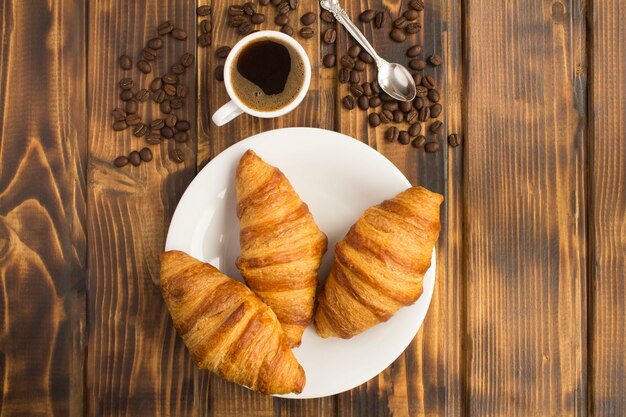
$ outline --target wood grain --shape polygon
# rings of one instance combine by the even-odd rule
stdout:
[[[186,52],[195,53],[195,2],[153,1],[92,0],[89,4],[89,65],[88,78],[89,114],[89,213],[88,230],[89,252],[89,336],[87,370],[88,414],[93,416],[130,415],[168,416],[173,415],[195,416],[204,414],[196,405],[196,381],[201,383],[181,340],[177,337],[157,286],[159,271],[158,256],[163,249],[167,226],[177,201],[196,171],[195,110],[195,67],[188,68],[182,79],[189,88],[189,98],[182,110],[173,112],[192,123],[191,140],[179,146],[186,158],[183,164],[173,163],[167,156],[168,143],[151,147],[155,159],[138,167],[129,165],[121,169],[113,167],[112,162],[115,157],[147,146],[143,140],[132,136],[131,131],[113,132],[110,111],[119,104],[117,82],[128,75],[145,88],[155,75],[162,75]],[[168,19],[189,31],[189,38],[183,42],[167,36],[152,74],[142,76],[135,67],[130,71],[122,71],[117,62],[119,55],[127,52],[136,62],[145,43],[156,34],[157,24]],[[161,115],[157,106],[150,101],[141,105],[139,114],[148,122]]]
[[[5,0],[0,3],[0,159],[0,355],[0,413],[4,416],[80,416],[83,409],[83,367],[85,336],[85,286],[86,272],[85,205],[86,121],[84,16],[85,8],[81,1],[48,2],[40,1],[25,2]]]
[[[589,231],[592,247],[590,257],[590,272],[589,353],[590,384],[589,391],[589,414],[593,416],[611,416],[626,415],[626,319],[624,313],[626,305],[626,150],[624,143],[626,128],[626,30],[623,26],[623,17],[626,13],[626,4],[618,1],[594,1],[592,8],[592,38],[590,104],[593,123],[588,143],[590,151],[590,196]]]
[[[465,335],[464,352],[465,382],[464,406],[466,415],[496,416],[582,415],[586,407],[586,369],[584,365],[585,327],[584,296],[586,263],[585,218],[585,94],[586,88],[584,42],[585,24],[582,2],[489,2],[470,1],[465,4],[466,119],[466,140],[464,212],[465,280]]]

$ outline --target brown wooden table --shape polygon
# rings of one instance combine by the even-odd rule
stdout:
[[[196,52],[197,23],[194,1],[172,0],[3,0],[0,4],[1,39],[0,48],[0,382],[1,416],[393,416],[626,416],[626,100],[626,3],[618,0],[480,1],[427,0],[418,40],[427,54],[441,53],[444,65],[425,70],[436,77],[443,96],[445,131],[438,137],[443,145],[448,132],[462,133],[464,145],[434,154],[383,140],[384,127],[368,128],[366,111],[345,111],[339,104],[347,88],[337,83],[337,70],[320,67],[320,57],[332,50],[316,37],[303,42],[314,66],[310,93],[297,111],[274,121],[242,117],[220,129],[210,123],[209,114],[226,101],[224,87],[211,76],[218,61],[212,53],[218,45],[232,45],[238,37],[225,18],[227,0],[213,0],[213,47],[197,49],[197,65],[184,76],[192,95],[179,115],[193,122],[192,140],[181,146],[185,161],[180,165],[167,158],[168,143],[154,148],[154,160],[139,167],[113,168],[112,159],[145,145],[128,132],[112,132],[110,111],[119,104],[117,83],[123,76],[116,59],[124,51],[136,58],[158,23],[167,19],[191,31],[187,42],[167,40],[156,73],[160,73],[185,51]],[[412,182],[445,194],[434,297],[424,325],[405,353],[379,376],[350,392],[318,400],[292,401],[258,395],[195,368],[173,328],[155,283],[169,220],[184,189],[204,163],[238,140],[261,131],[286,126],[313,126],[340,131],[371,145],[398,166]],[[406,45],[393,44],[384,32],[365,24],[365,32],[384,56],[404,63]],[[354,18],[365,8],[384,9],[394,17],[407,6],[399,2],[345,1],[346,11]],[[319,12],[316,1],[302,0],[293,22],[305,11]],[[336,47],[341,56],[351,42],[340,29]],[[142,106],[144,119],[157,117],[157,106]],[[131,76],[146,86],[153,75],[141,77],[135,67]],[[262,27],[273,28],[273,8]]]

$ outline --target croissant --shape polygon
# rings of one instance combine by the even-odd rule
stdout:
[[[280,170],[266,163],[249,149],[241,158],[236,174],[237,214],[240,220],[240,236],[241,254],[236,263],[248,285],[275,313],[285,332],[290,347],[299,346],[304,329],[310,324],[313,312],[320,263],[327,246],[327,238],[315,223],[307,205],[303,202]]]
[[[197,366],[215,372],[223,378],[266,394],[300,393],[305,383],[304,371],[290,350],[277,318],[271,310],[243,284],[224,275],[211,265],[200,261],[180,251],[168,251],[161,255],[160,287],[176,329],[183,340]]]
[[[367,209],[345,236],[335,247],[334,263],[319,296],[315,317],[315,329],[322,338],[333,337],[350,338],[388,319],[402,307],[413,304],[422,293],[423,277],[429,267],[433,248],[440,232],[439,207],[444,197],[420,187],[412,187],[393,198]]]

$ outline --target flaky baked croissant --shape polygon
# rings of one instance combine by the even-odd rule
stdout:
[[[276,317],[269,307],[265,304],[243,284],[224,275],[211,265],[200,261],[180,251],[168,251],[161,255],[160,287],[177,331],[182,338],[197,366],[215,372],[225,379],[267,394],[301,393],[305,383],[304,371],[289,348],[284,334]]]
[[[327,239],[315,223],[307,205],[303,202],[280,170],[266,163],[249,149],[241,158],[236,175],[237,213],[240,220],[240,236],[241,254],[236,263],[248,285],[275,313],[285,332],[290,346],[300,346],[302,332],[311,323],[320,263],[327,246]]]
[[[393,198],[367,209],[335,248],[335,259],[328,278],[319,296],[315,317],[315,329],[322,338],[337,336],[343,338],[350,338],[390,318],[400,308],[414,303],[422,293],[423,276],[429,267],[433,248],[440,232],[439,207],[444,197],[420,187],[412,187]]]

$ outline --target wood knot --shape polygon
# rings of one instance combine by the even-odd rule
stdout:
[[[3,217],[0,217],[0,265],[2,265],[10,256],[14,246],[12,237],[12,233],[9,227]]]

